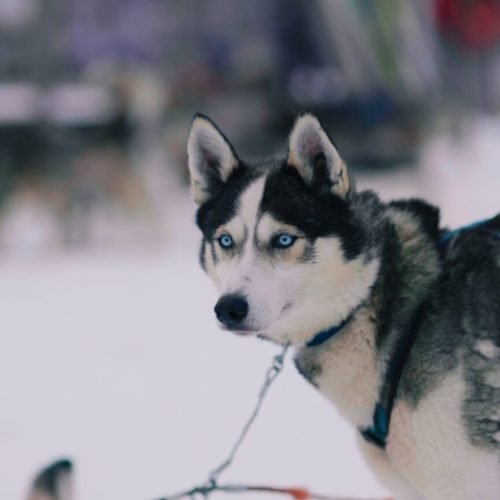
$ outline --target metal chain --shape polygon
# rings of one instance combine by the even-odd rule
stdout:
[[[234,485],[229,484],[219,485],[218,482],[220,476],[226,469],[232,465],[236,455],[260,411],[264,400],[271,386],[283,369],[285,358],[289,347],[288,343],[280,353],[274,356],[271,366],[267,371],[264,382],[259,392],[256,405],[249,418],[245,424],[226,459],[210,473],[206,482],[200,486],[196,486],[191,489],[169,496],[160,498],[156,500],[179,500],[187,498],[194,500],[201,498],[207,500],[210,494],[216,491],[226,493],[236,493],[265,492],[286,495],[297,500],[360,500],[349,497],[334,497],[315,494],[301,488],[279,488],[266,486]]]
[[[156,500],[175,500],[185,498],[193,498],[197,495],[202,495],[205,499],[214,491],[229,491],[233,492],[240,491],[248,491],[246,486],[218,486],[218,480],[220,476],[233,462],[237,453],[248,433],[260,411],[264,400],[271,386],[283,369],[285,357],[289,348],[289,344],[286,344],[280,353],[274,356],[271,367],[267,371],[263,385],[259,393],[256,405],[248,420],[241,431],[230,452],[228,458],[224,461],[210,473],[207,481],[204,485],[198,486],[186,491],[170,496],[165,497]]]

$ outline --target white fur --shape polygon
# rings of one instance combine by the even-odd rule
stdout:
[[[280,231],[299,233],[296,229],[278,222],[267,214],[259,218],[258,211],[266,178],[258,178],[242,194],[236,215],[216,232],[216,236],[226,233],[230,234],[237,245],[243,245],[243,251],[235,256],[227,255],[219,248],[218,253],[219,261],[215,267],[207,248],[205,256],[208,272],[215,281],[221,296],[235,293],[244,295],[249,305],[249,313],[242,327],[241,333],[257,333],[279,343],[302,343],[311,339],[311,332],[318,332],[339,323],[349,315],[352,310],[365,300],[377,275],[379,264],[378,259],[366,262],[364,255],[349,261],[344,259],[339,239],[332,237],[316,240],[316,263],[300,264],[274,260],[254,246],[256,238],[259,246],[267,246],[273,234]]]
[[[284,268],[275,272],[274,279],[283,282],[282,288],[290,294],[293,290],[293,306],[288,313],[262,332],[263,335],[279,343],[302,343],[311,340],[314,334],[340,323],[361,303],[366,299],[376,278],[379,266],[378,259],[366,262],[362,256],[350,261],[344,259],[339,239],[333,237],[317,240],[316,245],[317,262],[309,265],[295,265],[292,270]]]
[[[485,357],[491,359],[500,358],[500,347],[496,346],[491,340],[478,340],[475,345],[475,350]]]
[[[386,451],[366,442],[360,434],[358,437],[358,444],[365,460],[374,474],[375,474],[385,487],[395,495],[395,500],[425,500],[416,490],[389,459]]]
[[[498,500],[500,489],[499,458],[493,453],[489,453],[476,449],[468,442],[461,419],[461,409],[465,387],[460,369],[449,376],[414,409],[403,403],[398,403],[393,411],[388,445],[385,452],[377,450],[370,444],[361,441],[361,447],[368,462],[386,486],[395,494],[397,499],[406,500],[413,498],[436,500]]]
[[[220,258],[217,271],[220,283],[219,288],[221,295],[240,293],[246,296],[258,269],[255,263],[253,244],[255,230],[258,220],[257,216],[266,178],[259,178],[250,185],[241,196],[237,213],[232,219],[218,230],[216,235],[226,233],[230,234],[237,245],[243,245],[242,253],[234,258],[227,258],[223,252],[219,252]]]
[[[265,181],[265,177],[261,177],[252,183],[241,196],[237,212],[233,218],[217,230],[216,236],[226,233],[231,235],[236,245],[242,247],[236,256],[227,255],[222,249],[218,250],[219,263],[215,265],[207,266],[207,270],[213,278],[221,296],[232,294],[239,294],[245,296],[249,304],[249,313],[242,327],[242,333],[258,332],[267,327],[279,313],[279,304],[287,299],[281,292],[282,283],[274,277],[271,263],[256,253],[254,242],[259,221],[258,211],[262,197]]]
[[[373,411],[379,395],[379,381],[382,368],[375,356],[374,336],[374,324],[368,319],[372,312],[370,307],[364,307],[348,325],[327,344],[323,345],[317,356],[317,362],[321,367],[321,373],[315,380],[321,393],[328,398],[345,418],[357,427],[365,428],[372,424]]]
[[[485,381],[486,385],[488,385],[494,388],[500,388],[500,366],[498,366],[486,374]]]

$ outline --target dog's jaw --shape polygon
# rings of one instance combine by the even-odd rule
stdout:
[[[366,263],[363,255],[357,259],[343,264],[343,268],[336,268],[332,264],[330,273],[325,275],[328,270],[319,268],[312,272],[309,280],[314,294],[305,286],[302,297],[282,314],[267,328],[259,332],[260,336],[281,345],[287,344],[298,345],[307,343],[319,332],[338,325],[350,315],[363,303],[368,299],[379,272],[380,262],[376,257]],[[323,284],[323,289],[317,285]]]

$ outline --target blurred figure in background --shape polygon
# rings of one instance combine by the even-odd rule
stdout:
[[[185,184],[185,134],[193,112],[202,111],[217,118],[233,135],[241,150],[251,157],[254,143],[271,155],[298,111],[308,108],[330,125],[349,163],[368,168],[415,164],[426,136],[436,130],[453,128],[471,114],[496,111],[500,106],[499,7],[495,0],[358,1],[258,1],[259,5],[219,0],[207,4],[193,0],[184,2],[120,1],[57,0],[0,2],[0,78],[0,163],[3,218],[0,230],[0,253],[32,255],[60,249],[101,245],[125,248],[142,240],[147,245],[165,242],[168,211],[161,192]]]

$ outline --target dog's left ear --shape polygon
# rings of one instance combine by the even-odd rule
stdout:
[[[308,185],[327,190],[343,198],[347,196],[352,189],[352,185],[346,165],[338,153],[335,147],[322,128],[317,118],[310,114],[303,114],[297,118],[289,138],[287,163],[296,169]]]
[[[193,198],[199,206],[219,193],[232,173],[239,165],[239,161],[232,146],[224,135],[210,119],[198,113],[194,118],[188,140],[188,164],[191,181],[191,190]]]

